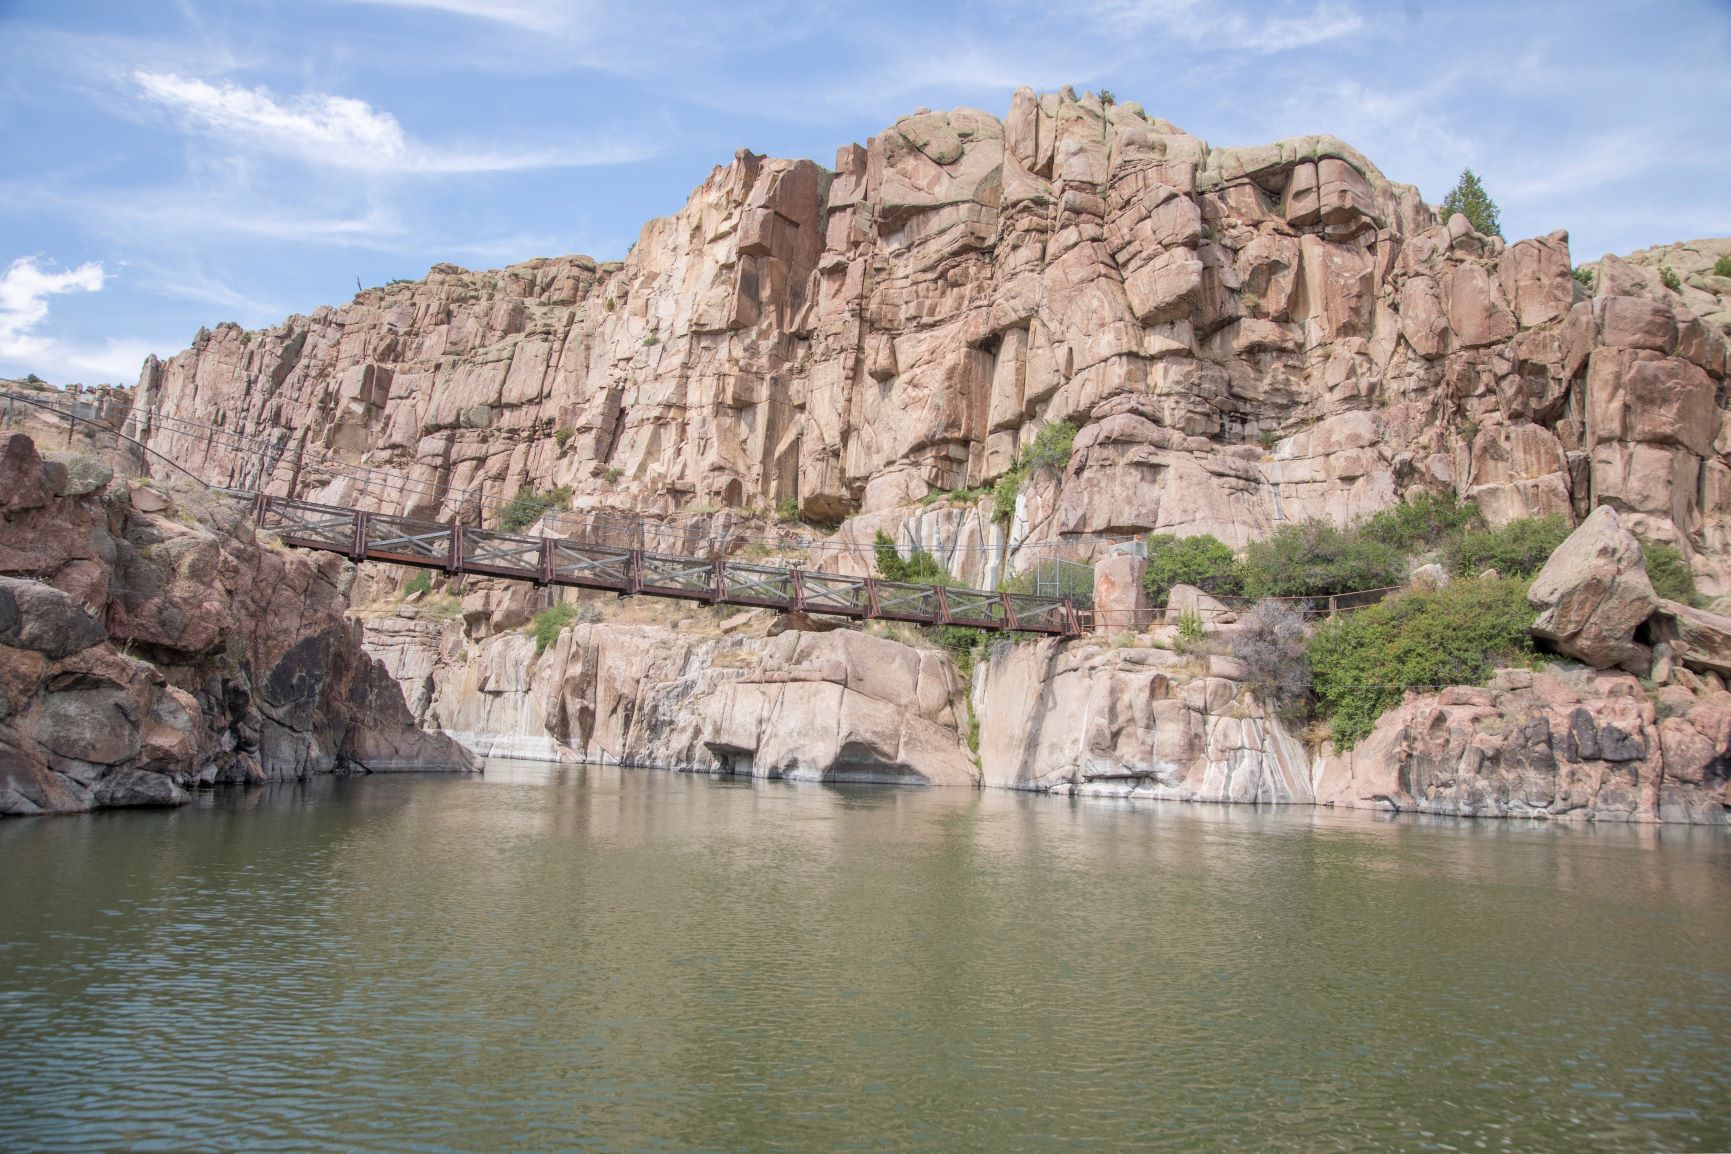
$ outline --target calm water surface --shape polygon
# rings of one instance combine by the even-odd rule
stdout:
[[[649,772],[502,766],[483,779],[364,778],[216,793],[187,810],[0,822],[0,1150],[296,1151],[1731,1150],[1731,842],[1722,832],[1397,820],[1323,813],[1089,802],[988,793],[752,785]]]

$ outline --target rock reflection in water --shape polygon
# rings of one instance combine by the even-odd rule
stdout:
[[[1322,811],[1144,804],[1008,794],[752,783],[600,767],[493,764],[483,780],[348,778],[206,794],[188,810],[16,822],[0,826],[0,1018],[8,1055],[0,1067],[0,1147],[34,1149],[485,1150],[996,1150],[1078,1144],[1161,1149],[1718,1148],[1731,1133],[1730,842],[1721,830],[1396,819]]]

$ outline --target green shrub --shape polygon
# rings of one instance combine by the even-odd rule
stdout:
[[[992,490],[994,520],[1007,525],[1013,520],[1021,483],[1025,475],[1021,469],[1014,469],[997,479]]]
[[[1674,292],[1680,292],[1682,286],[1679,275],[1669,266],[1661,266],[1659,270],[1659,277],[1664,287]]]
[[[543,653],[557,638],[561,632],[575,621],[578,615],[576,606],[568,602],[561,601],[537,614],[533,619],[529,628],[535,639],[537,655]]]
[[[928,552],[916,548],[906,560],[901,557],[894,540],[880,529],[874,537],[874,552],[878,575],[888,580],[922,584],[955,585],[954,581],[944,566]]]
[[[787,522],[799,521],[801,517],[800,507],[798,499],[790,496],[778,503],[775,513],[777,520]]]
[[[609,467],[603,471],[602,476],[609,483],[613,483],[618,481],[622,475],[622,469],[615,467]]]
[[[1716,258],[1713,268],[1713,275],[1718,277],[1731,278],[1731,256],[1723,255]]]
[[[1403,592],[1364,610],[1331,618],[1317,627],[1305,649],[1320,711],[1331,719],[1331,734],[1337,749],[1349,749],[1369,734],[1382,713],[1399,704],[1406,689],[1480,684],[1499,666],[1530,663],[1534,654],[1529,629],[1535,614],[1526,601],[1526,581],[1513,578],[1489,580],[1462,580],[1444,590]]]
[[[994,520],[1007,524],[1013,520],[1016,503],[1022,483],[1030,472],[1043,466],[1061,470],[1068,464],[1078,430],[1073,422],[1061,422],[1041,428],[1031,443],[1022,450],[1015,465],[995,482],[992,489]]]
[[[1492,568],[1504,577],[1529,577],[1536,573],[1572,531],[1566,519],[1559,514],[1540,518],[1520,518],[1494,529],[1476,529],[1465,532],[1445,549],[1445,561],[1450,572],[1458,576],[1471,576]]]
[[[1692,572],[1683,553],[1672,545],[1643,539],[1641,543],[1646,573],[1655,592],[1662,598],[1698,607],[1699,597]]]
[[[564,448],[574,434],[574,430],[567,427],[560,427],[553,434],[555,441],[560,449]]]
[[[536,493],[531,486],[522,486],[499,514],[497,524],[499,529],[506,532],[515,532],[533,523],[549,511],[563,508],[572,496],[569,487],[561,487],[542,493]]]
[[[1062,469],[1068,464],[1078,430],[1072,421],[1043,426],[1036,435],[1034,441],[1024,449],[1021,458],[1021,465],[1028,470],[1043,467]]]
[[[1230,547],[1211,535],[1205,534],[1183,537],[1167,534],[1154,534],[1146,538],[1148,561],[1144,583],[1154,605],[1166,605],[1173,585],[1181,584],[1193,585],[1214,596],[1238,595],[1243,591],[1243,575],[1238,561]]]
[[[1177,632],[1179,640],[1185,648],[1193,646],[1204,638],[1205,625],[1200,612],[1192,607],[1181,611],[1177,623]]]
[[[1582,266],[1576,266],[1571,271],[1572,278],[1585,289],[1591,291],[1594,285],[1594,275],[1592,271]]]
[[[658,333],[652,331],[644,337],[641,343],[646,347],[652,347],[659,344],[659,338]]]
[[[1421,490],[1409,494],[1403,503],[1375,514],[1357,527],[1358,535],[1403,553],[1420,552],[1437,547],[1450,537],[1484,523],[1476,504],[1460,501],[1451,490],[1440,493]]]
[[[423,570],[416,573],[403,587],[403,593],[404,597],[429,593],[431,589],[431,576],[427,571]]]
[[[1354,532],[1314,519],[1302,522],[1285,524],[1271,536],[1249,544],[1243,561],[1244,593],[1253,597],[1317,596],[1389,587],[1404,582],[1408,566],[1399,551]]]

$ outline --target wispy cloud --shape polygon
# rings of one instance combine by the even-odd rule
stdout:
[[[354,2],[384,7],[433,10],[493,23],[542,32],[568,27],[578,19],[592,14],[593,5],[570,2],[566,0],[350,0]]]
[[[44,335],[39,331],[48,319],[50,298],[72,292],[101,292],[107,277],[101,262],[90,262],[60,272],[45,270],[34,257],[21,257],[13,261],[0,280],[0,359],[60,378],[95,373],[106,379],[126,379],[136,374],[151,347],[144,342],[111,338],[93,345],[79,344]]]
[[[1144,35],[1155,32],[1191,45],[1212,44],[1229,51],[1269,54],[1320,45],[1358,32],[1366,26],[1363,18],[1354,8],[1338,3],[1325,3],[1288,15],[1250,15],[1213,0],[1097,0],[1085,10],[1092,20],[1122,35]]]
[[[654,151],[641,143],[600,142],[592,145],[516,150],[484,150],[442,149],[411,139],[393,115],[356,98],[313,92],[279,100],[267,87],[245,88],[226,81],[216,84],[200,79],[140,70],[133,77],[145,99],[173,110],[191,127],[238,147],[288,156],[310,165],[365,172],[437,174],[476,173],[625,163],[649,157]]]

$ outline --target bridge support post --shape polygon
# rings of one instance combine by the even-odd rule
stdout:
[[[937,609],[934,618],[934,624],[941,625],[949,624],[951,620],[945,589],[942,585],[933,585]]]
[[[1001,628],[1006,631],[1014,629],[1016,622],[1014,609],[1009,593],[1006,591],[999,594],[1001,610],[1003,617]]]
[[[880,616],[881,608],[876,585],[876,578],[866,577],[864,586],[866,595],[866,611],[865,616],[869,619],[874,619]]]
[[[643,550],[639,548],[632,548],[628,555],[625,595],[631,595],[639,593],[642,587],[642,564]]]
[[[805,595],[803,581],[803,570],[793,568],[790,572],[790,579],[792,596],[791,609],[797,612],[802,612],[805,608]]]
[[[358,510],[355,515],[354,534],[350,552],[350,559],[357,563],[365,560],[366,554],[366,533],[369,514]]]
[[[464,526],[455,523],[451,528],[447,559],[444,567],[447,574],[456,574],[462,572],[464,545]]]
[[[724,599],[726,590],[725,565],[725,560],[719,556],[713,559],[713,579],[710,600],[711,605],[718,604]]]
[[[553,581],[555,563],[554,554],[554,542],[552,538],[542,538],[540,549],[539,574],[536,580],[537,585],[543,587],[549,586]]]

